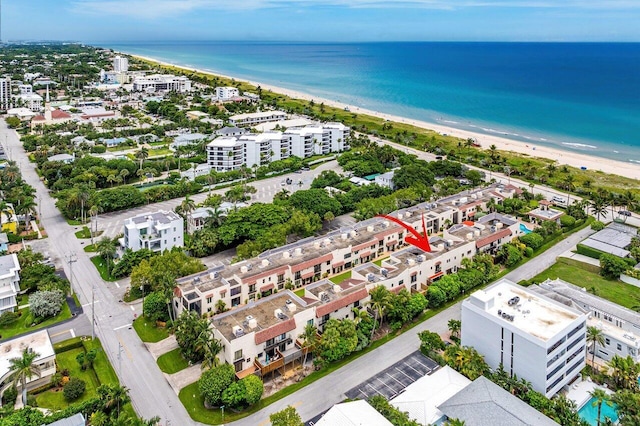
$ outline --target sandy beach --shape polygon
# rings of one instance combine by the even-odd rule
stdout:
[[[465,139],[474,138],[486,150],[492,145],[496,146],[498,150],[515,152],[537,157],[550,159],[556,161],[558,165],[568,165],[578,168],[585,167],[590,170],[596,170],[611,174],[623,176],[635,179],[640,179],[640,166],[629,163],[556,149],[545,146],[528,143],[496,135],[490,135],[459,129],[441,124],[411,119],[366,109],[327,99],[284,88],[249,80],[245,80],[215,72],[174,64],[143,56],[130,55],[137,58],[169,66],[244,82],[261,87],[263,91],[269,91],[285,95],[294,98],[306,100],[313,100],[317,103],[321,102],[328,106],[341,109],[348,108],[352,113],[365,114],[382,118],[393,122],[406,123],[421,128],[433,130],[437,132]]]

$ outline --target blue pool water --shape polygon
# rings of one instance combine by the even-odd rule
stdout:
[[[597,421],[598,406],[593,406],[594,398],[591,398],[578,412],[580,417],[585,420],[591,425],[595,426],[599,423]],[[603,402],[601,409],[601,422],[603,422],[606,417],[610,418],[614,423],[618,420],[618,415],[616,409],[616,405],[610,406]]]
[[[525,225],[521,223],[520,225],[520,229],[524,234],[528,234],[532,232],[532,230],[528,229]]]

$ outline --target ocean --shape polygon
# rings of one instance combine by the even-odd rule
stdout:
[[[496,134],[534,144],[640,164],[640,43],[441,43],[419,42],[356,43],[191,42],[104,43],[103,46],[164,61],[282,87],[368,109],[487,134]]]

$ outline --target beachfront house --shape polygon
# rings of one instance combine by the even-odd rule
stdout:
[[[20,290],[19,286],[20,278],[19,272],[20,270],[20,265],[16,254],[14,253],[0,256],[0,313],[7,312],[7,311],[12,312],[17,306],[17,295]]]
[[[144,248],[157,252],[162,252],[165,250],[170,250],[174,247],[184,247],[184,223],[182,218],[173,211],[158,211],[153,213],[143,213],[130,218],[126,219],[124,225],[124,237],[120,239],[121,246],[125,249],[130,249],[134,252]]]

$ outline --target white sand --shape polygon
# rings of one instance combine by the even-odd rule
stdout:
[[[567,165],[579,168],[586,167],[590,170],[597,170],[608,173],[636,179],[640,179],[640,165],[561,150],[544,146],[527,143],[501,136],[488,135],[423,121],[409,119],[362,108],[284,88],[252,81],[240,79],[222,74],[160,61],[152,58],[136,55],[132,56],[164,65],[235,80],[245,82],[255,86],[260,86],[262,90],[281,94],[294,98],[306,100],[313,100],[317,103],[321,102],[328,106],[343,109],[347,106],[352,113],[365,114],[382,118],[393,122],[406,123],[414,126],[465,139],[473,138],[485,149],[492,145],[496,146],[498,150],[516,152],[536,157],[551,159],[557,161],[558,165]]]

